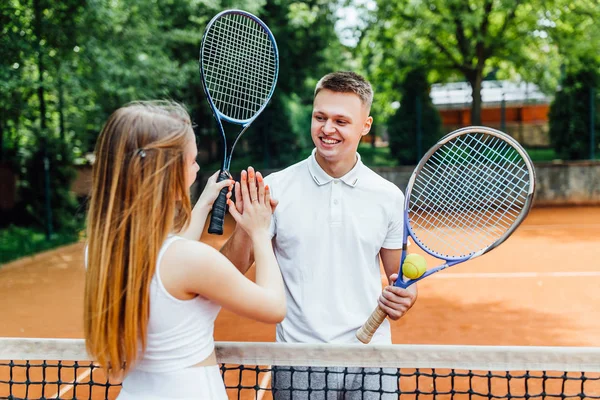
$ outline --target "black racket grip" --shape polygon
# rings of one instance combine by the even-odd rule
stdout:
[[[213,234],[222,235],[223,233],[224,218],[227,208],[226,200],[226,196],[228,192],[228,188],[224,187],[220,192],[217,198],[213,204],[210,222],[208,230],[208,233]],[[231,179],[227,171],[221,171],[216,182],[220,182],[226,179]]]

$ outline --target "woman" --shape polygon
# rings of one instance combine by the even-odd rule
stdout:
[[[214,352],[214,320],[222,306],[240,315],[269,323],[276,323],[284,319],[286,308],[282,279],[272,250],[269,227],[272,210],[269,189],[265,186],[259,172],[256,176],[257,185],[248,185],[248,174],[243,170],[241,183],[243,214],[228,200],[230,212],[236,221],[251,236],[256,260],[256,284],[245,278],[230,261],[213,248],[198,241],[211,206],[222,187],[232,187],[233,181],[216,182],[216,174],[212,176],[193,210],[190,204],[189,190],[198,172],[196,143],[189,116],[181,106],[171,102],[135,103],[119,109],[110,116],[97,141],[93,171],[93,183],[88,216],[88,239],[84,318],[86,345],[89,353],[114,376],[124,376],[120,400],[151,399],[227,399]]]

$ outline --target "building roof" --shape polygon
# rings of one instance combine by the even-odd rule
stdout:
[[[551,102],[551,97],[543,93],[536,84],[525,82],[497,81],[482,81],[482,106],[486,106],[499,103],[504,99],[506,103],[542,103],[547,104]],[[444,108],[463,107],[472,102],[472,89],[468,82],[453,82],[455,83],[433,84],[430,93],[433,104],[439,108]]]

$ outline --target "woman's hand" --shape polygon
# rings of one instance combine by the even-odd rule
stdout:
[[[239,182],[235,182],[234,191],[235,189],[235,205],[237,210],[239,214],[243,214],[243,204],[241,190],[241,185]],[[253,167],[249,166],[248,169],[248,185],[256,184],[254,180],[256,178],[257,180],[259,176],[262,181],[263,178],[261,173],[257,171],[256,174]],[[270,197],[270,202],[273,213],[278,204],[277,200]],[[230,198],[231,196],[231,190],[227,197]]]
[[[270,223],[272,211],[270,192],[269,187],[264,185],[264,181],[262,176],[259,172],[255,174],[254,169],[250,167],[248,172],[242,170],[241,177],[241,182],[236,184],[236,206],[230,198],[232,192],[228,193],[228,198],[229,212],[235,220],[247,233],[250,237],[254,239],[259,236],[269,233]],[[238,186],[240,195],[237,198]]]
[[[215,173],[208,178],[207,182],[203,191],[197,203],[197,205],[203,208],[212,209],[212,206],[219,194],[222,189],[228,187],[231,192],[235,181],[231,179],[226,179],[217,183],[218,174],[219,176],[220,171],[216,171]]]

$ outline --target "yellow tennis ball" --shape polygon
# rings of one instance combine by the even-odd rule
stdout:
[[[403,275],[410,279],[416,279],[422,276],[426,272],[427,268],[427,264],[425,258],[418,254],[408,254],[402,266],[402,271]]]

